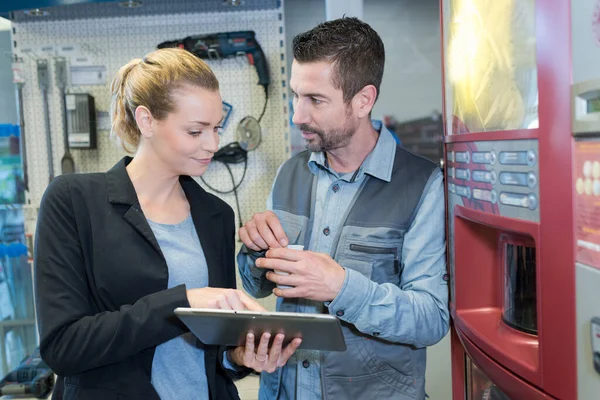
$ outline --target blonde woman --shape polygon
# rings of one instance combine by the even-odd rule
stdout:
[[[219,144],[218,128],[223,116],[218,81],[208,66],[192,54],[180,49],[161,49],[128,63],[119,70],[112,83],[112,133],[133,157],[125,157],[106,173],[62,175],[56,178],[47,189],[41,204],[36,235],[35,262],[36,301],[42,357],[60,378],[53,398],[97,400],[124,399],[238,399],[238,394],[232,380],[248,373],[250,369],[272,371],[283,365],[299,345],[298,339],[282,349],[283,336],[277,335],[269,349],[269,335],[264,334],[255,350],[253,335],[248,335],[247,346],[229,349],[203,345],[183,326],[172,311],[178,307],[192,307],[259,310],[263,308],[235,287],[235,228],[233,211],[225,202],[206,192],[192,178],[205,172]]]

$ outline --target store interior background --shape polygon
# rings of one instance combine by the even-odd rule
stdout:
[[[415,144],[409,140],[402,140],[408,148],[418,150],[420,141],[432,143],[442,151],[442,137],[441,124],[437,125],[442,108],[439,0],[366,0],[362,1],[284,0],[282,5],[286,58],[286,79],[288,79],[292,57],[291,46],[294,35],[307,30],[324,21],[344,14],[349,15],[358,14],[380,34],[386,47],[386,66],[380,96],[373,112],[373,118],[384,119],[392,126],[429,126],[428,130],[412,136],[417,138]],[[299,136],[292,126],[274,121],[284,120],[291,121],[291,114],[275,110],[270,99],[266,131],[266,143],[250,154],[249,169],[254,166],[265,174],[266,182],[271,182],[274,177],[278,164],[303,147]],[[18,124],[17,103],[11,68],[11,24],[2,18],[0,25],[0,124]],[[451,390],[451,380],[449,335],[440,342],[428,350],[427,377],[427,393],[431,399],[447,399]],[[250,173],[240,191],[240,202],[250,205],[241,207],[244,219],[263,209],[268,191],[268,184],[253,185],[253,179],[259,179]],[[256,399],[257,378],[250,378],[239,385],[244,399]],[[285,151],[280,159],[273,155],[281,149],[278,143],[284,143]],[[233,194],[222,196],[233,207],[235,203]],[[37,204],[33,202],[25,207],[34,215]],[[268,308],[274,308],[274,298],[263,301]],[[241,168],[235,167],[234,175],[239,178],[241,174]],[[43,136],[43,132],[27,132],[30,137],[37,135]],[[211,172],[220,176],[221,172],[209,170],[207,176],[209,181]],[[54,157],[60,161],[61,150],[57,150]],[[257,102],[263,102],[260,91],[255,91],[258,95]],[[32,227],[28,225],[26,212],[26,230],[31,231]],[[228,143],[230,138],[225,136],[222,145]],[[230,125],[235,127],[241,115]],[[98,135],[107,135],[106,131],[99,131]],[[143,54],[131,54],[132,59]],[[37,117],[42,119],[41,107]],[[256,79],[251,71],[249,79]],[[43,193],[43,187],[35,189]],[[85,150],[71,150],[75,153]],[[433,159],[435,155],[426,155]],[[223,0],[209,0],[219,2]]]

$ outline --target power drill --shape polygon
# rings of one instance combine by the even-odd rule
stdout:
[[[178,47],[189,51],[198,57],[204,59],[216,59],[246,55],[250,64],[255,67],[259,78],[258,84],[263,86],[266,93],[270,80],[268,67],[263,50],[260,45],[256,40],[254,31],[239,31],[235,32],[225,32],[209,34],[190,36],[180,40],[166,41],[156,46],[160,49]]]
[[[46,398],[54,388],[55,376],[53,372],[42,359],[38,347],[32,354],[23,360],[19,366],[0,381],[0,396],[11,395],[33,395],[38,398]]]

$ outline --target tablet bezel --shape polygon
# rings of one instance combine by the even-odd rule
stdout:
[[[320,314],[281,312],[263,312],[194,308],[180,308],[175,309],[175,313],[197,338],[204,344],[213,345],[241,346],[245,345],[247,331],[255,333],[255,341],[257,345],[263,332],[268,331],[272,334],[271,342],[277,332],[287,333],[284,342],[285,346],[296,337],[301,337],[303,341],[299,348],[304,349],[327,351],[346,351],[346,346],[339,319],[328,314]]]

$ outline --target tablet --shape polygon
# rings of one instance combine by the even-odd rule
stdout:
[[[328,351],[345,351],[346,347],[339,320],[335,317],[327,314],[312,314],[281,312],[263,312],[189,308],[176,308],[175,313],[190,330],[201,342],[211,345],[228,345],[235,346],[244,345],[246,340],[246,334],[250,332],[254,333],[257,346],[262,333],[269,332],[273,339],[277,333],[285,333],[284,346],[296,338],[302,338],[302,342],[299,348],[306,349]]]

